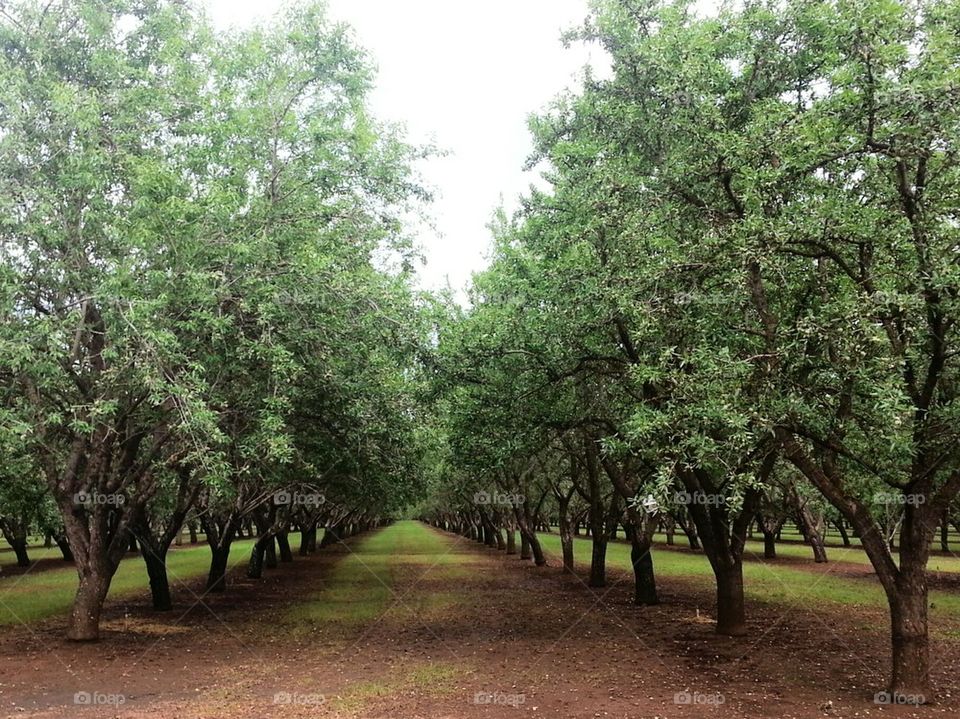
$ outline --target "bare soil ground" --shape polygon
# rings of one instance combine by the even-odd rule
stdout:
[[[384,611],[358,624],[332,621],[300,630],[283,618],[290,607],[330,589],[334,565],[352,555],[363,560],[365,536],[357,537],[251,582],[235,574],[226,595],[204,597],[200,583],[192,587],[197,596],[162,617],[143,609],[143,597],[109,604],[103,640],[93,645],[72,645],[62,639],[62,618],[33,627],[8,628],[0,634],[0,716],[166,718],[362,717],[366,718],[603,717],[634,719],[873,717],[960,717],[960,641],[934,641],[935,683],[941,689],[934,707],[879,707],[872,699],[887,673],[888,653],[884,612],[866,610],[824,614],[821,609],[750,605],[752,636],[736,640],[716,636],[705,609],[713,600],[703,589],[675,580],[661,581],[662,606],[638,608],[630,604],[632,576],[613,570],[606,589],[588,590],[582,577],[565,575],[554,565],[542,569],[452,535],[430,532],[433,551],[392,556]],[[77,693],[90,695],[91,706],[75,704]]]

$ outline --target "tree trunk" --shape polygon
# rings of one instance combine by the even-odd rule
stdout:
[[[316,539],[317,527],[316,523],[314,523],[305,527],[301,531],[301,538],[298,552],[301,556],[305,556],[315,550],[316,546]]]
[[[254,543],[248,563],[247,572],[247,577],[251,579],[258,579],[262,578],[264,565],[264,560],[266,549],[266,545],[262,538]]]
[[[146,566],[150,585],[153,609],[159,611],[168,611],[172,609],[172,600],[165,562],[167,549],[158,547],[147,547],[145,542],[141,539],[141,553]]]
[[[743,583],[742,564],[740,560],[730,562],[718,562],[714,567],[717,585],[717,633],[728,636],[744,636],[747,632]]]
[[[516,531],[511,527],[506,530],[506,555],[514,555],[517,553],[516,542]]]
[[[631,533],[631,563],[634,571],[635,587],[634,603],[638,605],[659,605],[659,599],[657,594],[654,570],[650,549],[652,538],[645,538],[637,528],[632,528]]]
[[[545,566],[547,563],[541,544],[535,534],[536,533],[531,533],[528,539],[528,543],[534,559],[535,566]]]
[[[293,557],[290,546],[288,534],[285,530],[276,534],[276,540],[278,548],[280,562],[293,562]]]
[[[559,531],[562,550],[563,562],[563,572],[571,574],[575,572],[574,549],[574,540],[569,521],[564,513],[562,513],[560,519]]]
[[[607,539],[604,531],[592,528],[592,548],[590,573],[588,586],[597,588],[606,586],[605,575],[605,564],[607,545]]]
[[[558,521],[558,528],[562,550],[563,562],[563,572],[572,574],[575,571],[574,560],[574,554],[573,535],[569,513],[570,496],[565,495],[558,492],[557,496],[559,512]]]
[[[844,547],[851,547],[851,541],[848,534],[846,530],[844,521],[842,519],[835,523],[839,532]]]
[[[696,551],[701,548],[698,532],[695,522],[690,518],[686,518],[686,521],[680,524],[688,540],[689,546],[691,550]]]
[[[897,592],[890,602],[892,635],[893,667],[890,692],[915,703],[922,703],[931,696],[927,604],[927,593],[924,578],[919,576],[913,580],[904,579],[898,583]]]
[[[527,535],[521,531],[521,546],[520,559],[524,560],[528,560],[532,558],[531,550],[529,541]]]
[[[63,560],[69,562],[74,562],[74,556],[69,544],[68,540],[65,534],[54,534],[54,540],[61,552]]]
[[[827,562],[826,550],[821,533],[822,519],[818,521],[809,508],[807,504],[794,493],[793,500],[797,508],[797,522],[807,542],[811,546],[816,564]]]
[[[99,639],[99,625],[103,604],[109,589],[111,574],[104,568],[96,568],[80,573],[80,580],[68,620],[67,638],[71,641],[95,641]]]
[[[776,559],[777,555],[776,544],[776,532],[770,531],[760,523],[760,528],[763,535],[764,543],[764,558],[769,560]]]
[[[230,545],[228,542],[225,546],[219,547],[211,545],[211,562],[206,585],[207,592],[224,592],[226,585],[226,574],[230,551]]]
[[[15,553],[17,560],[17,566],[22,567],[30,567],[30,560],[28,555],[27,542],[24,540],[18,539],[8,540],[8,541]]]
[[[264,546],[264,563],[267,568],[274,569],[278,567],[278,562],[276,544],[276,538],[273,534],[265,535],[262,534],[258,527],[258,535],[259,535],[266,540]]]

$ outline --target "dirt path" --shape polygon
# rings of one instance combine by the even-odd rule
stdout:
[[[105,639],[96,645],[74,646],[61,640],[62,620],[0,634],[0,715],[48,717],[205,717],[408,717],[620,717],[632,719],[687,719],[695,717],[960,717],[954,698],[942,697],[938,707],[909,710],[874,705],[872,687],[885,675],[887,656],[883,637],[863,631],[857,614],[816,618],[812,612],[775,613],[761,607],[751,621],[758,634],[742,640],[720,639],[696,609],[710,599],[682,584],[664,586],[665,605],[638,609],[629,604],[630,576],[612,571],[610,587],[594,591],[554,567],[541,568],[416,523],[405,521],[281,568],[257,583],[237,578],[223,597],[205,597],[189,610],[159,617],[110,605]],[[935,647],[939,686],[956,687],[958,658],[955,644]],[[74,704],[89,697],[93,707]]]

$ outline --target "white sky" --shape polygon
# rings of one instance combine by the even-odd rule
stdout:
[[[517,199],[537,177],[535,173],[523,173],[522,166],[531,149],[525,118],[542,109],[564,88],[578,86],[581,67],[603,55],[599,49],[563,48],[559,33],[582,22],[587,13],[587,0],[484,0],[480,3],[452,0],[327,0],[332,17],[352,25],[360,45],[368,50],[379,68],[376,90],[371,98],[372,109],[381,119],[405,123],[412,142],[433,142],[449,154],[424,163],[421,173],[437,195],[431,211],[436,230],[422,230],[419,239],[428,264],[420,271],[422,286],[433,289],[449,285],[461,291],[474,271],[484,268],[490,239],[486,225],[502,198],[509,211],[517,207]],[[280,0],[208,0],[211,16],[219,26],[242,25],[266,20],[281,6]]]

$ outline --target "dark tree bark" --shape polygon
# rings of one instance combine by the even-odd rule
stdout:
[[[177,468],[178,476],[178,484],[175,502],[169,516],[165,518],[165,524],[159,532],[155,532],[147,515],[150,507],[145,507],[132,527],[132,534],[139,542],[140,552],[145,564],[150,584],[152,605],[155,610],[168,611],[172,609],[172,599],[167,571],[165,563],[169,548],[180,532],[187,515],[196,500],[201,485],[189,467],[182,466]]]
[[[763,536],[764,544],[764,558],[770,560],[777,558],[776,544],[780,531],[785,521],[783,517],[779,515],[771,515],[759,512],[756,519],[757,524]]]
[[[842,518],[835,523],[841,538],[844,547],[851,547],[851,541],[845,527],[845,524]]]
[[[672,547],[675,543],[675,539],[676,523],[674,519],[671,515],[667,514],[662,517],[662,520],[666,537],[666,544]]]
[[[811,546],[816,563],[824,563],[828,561],[825,545],[823,539],[823,521],[822,516],[816,517],[809,507],[808,503],[793,489],[790,493],[790,497],[795,509],[798,526],[807,543]]]
[[[689,547],[692,551],[698,551],[701,549],[701,545],[696,524],[691,516],[686,515],[680,525],[688,541]]]
[[[63,560],[69,562],[74,562],[74,557],[65,533],[54,534],[54,540],[61,552]]]
[[[569,486],[554,485],[553,491],[558,507],[558,531],[561,545],[563,568],[564,573],[575,574],[574,549],[574,542],[570,512],[570,504],[580,480],[580,468],[576,456],[573,451],[568,451],[569,471]]]
[[[219,593],[225,591],[226,585],[226,575],[231,547],[239,527],[239,517],[234,510],[226,518],[219,522],[206,517],[202,520],[203,526],[211,552],[211,561],[206,584],[206,591],[214,593]]]
[[[651,550],[654,533],[657,525],[657,518],[641,511],[631,504],[627,504],[626,519],[624,526],[631,544],[631,564],[634,574],[634,603],[638,605],[654,605],[659,604]],[[601,462],[618,495],[627,502],[637,494],[638,488],[628,477],[633,471],[629,457],[619,462],[604,457]]]
[[[172,609],[172,600],[166,567],[166,550],[158,547],[149,548],[141,542],[141,550],[148,574],[153,609],[159,611],[168,611]]]
[[[960,489],[960,474],[954,472],[935,490],[931,485],[932,479],[919,461],[917,472],[920,476],[915,485],[903,491],[925,497],[923,504],[906,503],[900,531],[900,547],[899,564],[893,559],[882,532],[867,503],[848,494],[833,462],[815,462],[793,434],[781,429],[779,434],[786,456],[824,495],[845,517],[855,529],[884,589],[890,609],[892,654],[892,671],[889,689],[894,694],[922,699],[931,697],[926,571],[931,541],[944,507],[949,505]]]
[[[747,632],[745,602],[743,592],[742,559],[748,527],[753,520],[759,500],[759,491],[754,488],[747,489],[741,510],[735,513],[719,500],[723,495],[721,489],[707,471],[697,467],[679,472],[686,493],[691,499],[688,510],[697,528],[699,537],[716,579],[717,599],[717,633],[729,636],[744,636]],[[777,459],[772,451],[765,455],[757,472],[761,484],[766,481]]]
[[[506,530],[506,555],[514,555],[517,553],[516,540],[516,530],[510,525]]]
[[[293,555],[290,548],[288,532],[284,530],[277,533],[276,538],[279,557],[280,562],[293,562]]]

